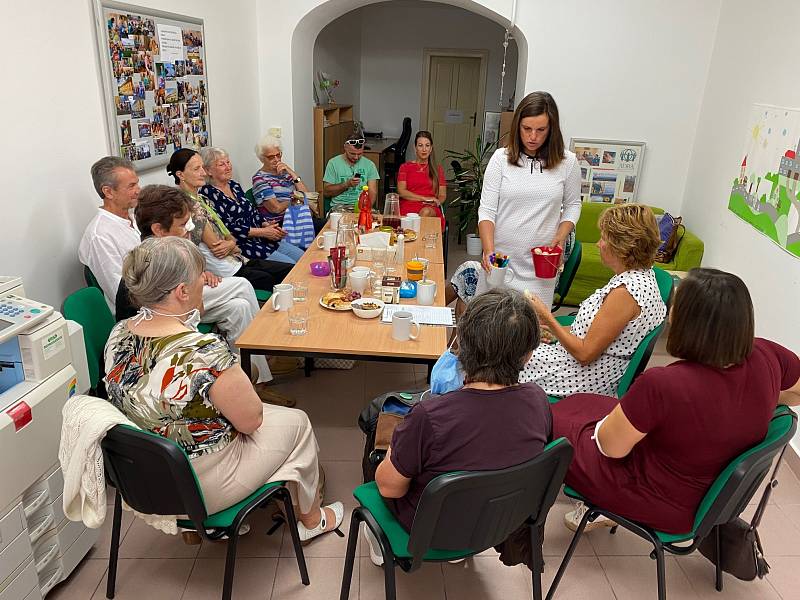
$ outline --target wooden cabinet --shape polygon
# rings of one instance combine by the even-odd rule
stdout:
[[[322,194],[324,169],[329,159],[341,153],[343,144],[347,137],[353,132],[354,122],[353,105],[323,105],[314,107],[313,112],[314,152],[314,168],[315,190]]]

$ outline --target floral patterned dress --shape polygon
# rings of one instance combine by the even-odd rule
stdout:
[[[110,402],[139,427],[167,438],[181,445],[190,458],[217,452],[225,447],[238,433],[231,424],[210,402],[210,388],[223,371],[237,363],[237,358],[223,339],[215,334],[190,331],[162,337],[145,337],[134,334],[127,328],[127,320],[118,323],[113,329],[105,348],[106,386]]]

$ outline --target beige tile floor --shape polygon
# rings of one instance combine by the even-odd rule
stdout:
[[[308,412],[314,425],[328,482],[327,498],[343,500],[348,510],[355,505],[350,491],[361,482],[360,461],[364,439],[356,424],[358,413],[368,400],[382,391],[424,385],[424,367],[390,363],[360,363],[351,371],[318,370],[307,380],[299,372],[282,380],[279,389],[298,398],[298,406]],[[116,595],[119,600],[165,599],[212,600],[220,597],[224,562],[224,542],[186,547],[178,537],[166,536],[125,514]],[[745,583],[726,575],[724,593],[714,591],[712,565],[700,555],[667,559],[668,590],[670,599],[800,599],[800,481],[785,468],[760,530],[772,571],[765,580]],[[290,540],[283,529],[266,538],[266,515],[260,510],[252,519],[253,530],[240,541],[234,591],[236,600],[337,599],[347,541],[332,534],[319,538],[304,548],[312,585],[305,587],[300,582]],[[643,541],[621,530],[614,536],[601,529],[584,537],[560,586],[557,598],[570,600],[643,599],[656,597],[655,566]],[[398,598],[412,600],[526,599],[531,597],[530,573],[523,567],[504,567],[491,550],[460,564],[430,564],[414,574],[397,573]],[[99,600],[105,597],[110,517],[104,524],[100,541],[68,580],[50,592],[49,600]],[[544,586],[548,587],[572,534],[561,523],[562,516],[572,505],[562,496],[553,508],[546,526]],[[364,600],[383,599],[382,573],[359,548],[360,559],[355,565],[351,598]],[[650,365],[669,364],[662,339],[656,349]],[[462,258],[452,251],[451,271]],[[342,529],[347,532],[348,516]]]

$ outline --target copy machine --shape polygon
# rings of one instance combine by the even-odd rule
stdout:
[[[27,299],[20,278],[0,276],[0,600],[41,600],[53,586],[67,577],[98,539],[99,531],[86,528],[83,524],[65,519],[62,503],[63,479],[58,460],[58,450],[62,419],[62,409],[68,398],[77,393],[86,393],[89,387],[87,362],[81,326],[66,320],[50,306]]]

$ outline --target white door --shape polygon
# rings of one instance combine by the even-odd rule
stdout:
[[[431,56],[430,61],[426,123],[433,136],[438,159],[446,169],[448,178],[452,175],[449,162],[446,158],[445,150],[462,151],[468,148],[474,148],[476,136],[482,126],[483,106],[478,105],[483,96],[482,91],[485,82],[481,81],[481,57]]]

